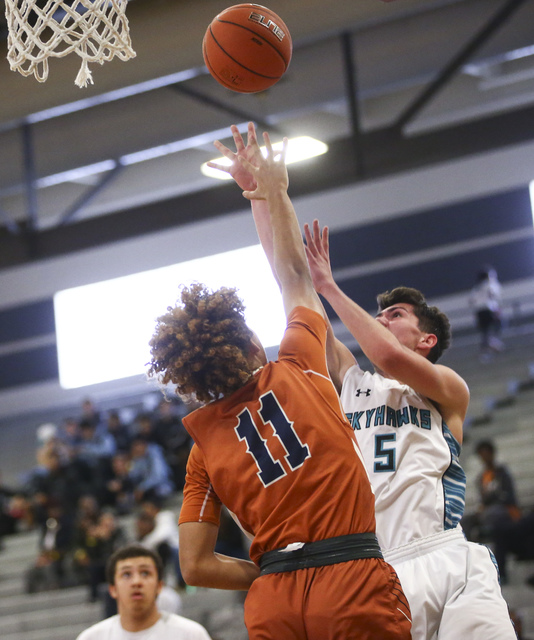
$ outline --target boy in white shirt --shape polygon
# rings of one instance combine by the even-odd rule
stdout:
[[[106,570],[110,594],[117,600],[118,614],[99,622],[85,630],[78,636],[77,640],[148,640],[153,637],[162,640],[210,640],[208,633],[199,623],[175,614],[160,611],[156,604],[156,599],[163,586],[163,565],[157,553],[139,544],[131,544],[117,550],[109,559]]]

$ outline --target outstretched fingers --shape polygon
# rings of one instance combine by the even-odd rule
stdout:
[[[234,163],[236,158],[236,154],[218,140],[214,140],[214,145],[221,154],[230,160],[232,164]],[[207,164],[209,167],[223,171],[227,173],[231,173],[231,165],[223,164],[213,161],[208,161]]]
[[[284,136],[282,143],[282,147],[280,152],[275,152],[272,145],[268,132],[264,132],[263,136],[267,153],[267,157],[277,162],[285,163],[286,161],[288,142],[288,138]]]
[[[234,142],[236,148],[236,152],[242,151],[245,147],[244,141],[238,128],[236,125],[231,125],[231,131],[233,136]],[[250,127],[251,123],[249,123],[249,135],[250,137]]]
[[[307,222],[305,223],[304,228],[306,243],[312,253],[319,255],[328,254],[329,249],[328,246],[328,227],[326,226],[321,230],[319,222],[316,218],[312,224],[312,230]]]
[[[329,228],[325,225],[321,231],[319,222],[316,218],[313,223],[314,231],[314,237],[316,240],[317,245],[321,248],[323,254],[327,257],[329,256]]]
[[[308,251],[312,251],[313,245],[313,238],[311,233],[310,228],[308,223],[305,223],[304,226],[305,244]]]
[[[288,145],[288,139],[289,138],[285,137],[283,138],[282,149],[280,155],[280,161],[284,163],[286,162],[287,151]]]

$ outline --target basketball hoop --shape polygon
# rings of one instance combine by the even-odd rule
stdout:
[[[48,57],[63,57],[74,52],[82,58],[81,67],[74,83],[80,87],[86,87],[88,83],[93,83],[91,70],[87,64],[95,62],[102,64],[116,56],[125,62],[136,55],[131,46],[128,22],[125,13],[128,0],[5,0],[8,29],[8,59],[11,70],[18,71],[24,76],[34,75],[39,82],[45,82],[49,73]]]

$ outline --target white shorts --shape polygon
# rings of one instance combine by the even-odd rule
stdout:
[[[385,558],[396,570],[412,612],[412,640],[518,640],[509,616],[507,605],[502,595],[496,567],[488,547],[467,541],[460,527],[383,553]]]

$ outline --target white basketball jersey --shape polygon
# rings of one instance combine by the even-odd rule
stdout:
[[[341,393],[342,405],[355,431],[375,493],[377,536],[383,550],[387,551],[412,542],[456,527],[463,513],[465,501],[465,475],[459,463],[460,446],[444,422],[439,412],[431,403],[408,386],[374,373],[364,372],[355,364],[345,376]]]

